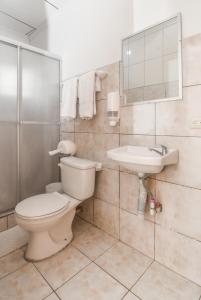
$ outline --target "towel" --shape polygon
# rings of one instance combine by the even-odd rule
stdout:
[[[62,95],[61,112],[61,117],[63,117],[69,119],[75,119],[76,117],[76,107],[78,95],[78,79],[76,78],[72,78],[74,79],[67,80],[63,85]]]
[[[96,114],[96,91],[100,91],[101,89],[99,78],[97,78],[96,73],[97,72],[93,71],[82,75],[79,79],[79,114],[82,119],[87,119],[85,120],[92,119]]]

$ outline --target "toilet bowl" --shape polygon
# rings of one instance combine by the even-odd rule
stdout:
[[[71,241],[73,237],[72,228],[72,224],[76,211],[76,207],[85,200],[93,196],[95,184],[95,172],[101,169],[101,165],[95,162],[74,157],[62,158],[59,165],[61,169],[61,182],[64,193],[62,194],[56,192],[33,196],[22,201],[15,207],[15,216],[17,224],[29,232],[30,235],[28,245],[25,254],[25,258],[30,261],[39,261],[51,256],[66,247]]]

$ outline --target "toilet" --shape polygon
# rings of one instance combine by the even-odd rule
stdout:
[[[25,258],[30,261],[40,261],[53,255],[67,246],[71,242],[73,237],[72,228],[72,224],[76,211],[76,207],[85,200],[93,196],[95,187],[95,173],[101,169],[101,164],[96,162],[75,157],[65,157],[60,160],[59,166],[61,170],[61,180],[63,193],[53,192],[54,193],[41,194],[28,198],[18,203],[15,209],[15,216],[17,224],[30,233],[30,236],[27,248],[25,254]]]

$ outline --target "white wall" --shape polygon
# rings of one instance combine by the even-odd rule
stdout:
[[[47,36],[47,43],[46,48],[50,51],[61,55],[63,59],[63,78],[67,78],[74,75],[85,72],[92,69],[118,61],[121,55],[121,39],[131,33],[133,22],[132,18],[133,12],[133,0],[68,0],[60,12],[58,12],[56,16],[49,18],[48,27],[43,28],[31,37],[31,42],[34,46],[45,47],[45,43],[44,42]]]
[[[134,0],[133,11],[134,11],[133,18],[133,30],[136,31],[140,30],[144,28],[176,14],[181,11],[182,15],[183,33],[184,38],[201,32],[201,0]]]

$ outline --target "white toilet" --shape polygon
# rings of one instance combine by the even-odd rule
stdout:
[[[101,169],[101,164],[96,162],[91,161],[74,157],[66,157],[61,159],[61,161],[59,165],[61,169],[61,180],[64,193],[62,194],[56,192],[38,195],[25,199],[18,204],[15,209],[15,215],[17,224],[26,230],[30,233],[30,237],[25,255],[26,259],[32,261],[38,261],[51,256],[61,250],[69,244],[73,237],[72,228],[72,224],[76,211],[76,207],[83,201],[93,196],[95,185],[95,172]]]

